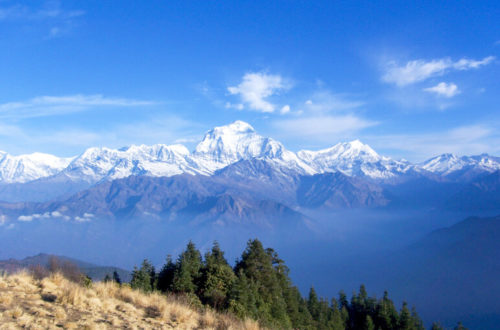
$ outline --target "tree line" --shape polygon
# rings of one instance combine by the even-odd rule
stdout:
[[[326,299],[318,297],[315,290],[311,287],[308,297],[302,297],[297,287],[292,282],[289,276],[289,269],[272,248],[264,248],[259,239],[250,240],[234,267],[228,263],[218,243],[214,242],[213,247],[203,257],[193,242],[189,242],[186,248],[175,261],[168,255],[164,266],[158,272],[148,260],[144,260],[140,268],[134,267],[130,287],[147,292],[156,291],[184,295],[197,307],[208,306],[219,311],[226,311],[242,318],[249,317],[257,320],[265,327],[280,329],[394,329],[417,330],[424,329],[423,323],[414,308],[410,309],[406,303],[398,310],[386,291],[381,299],[368,296],[366,289],[362,284],[358,292],[354,292],[350,301],[344,292],[340,292],[338,298]],[[431,329],[436,330],[443,328],[435,322]],[[455,329],[465,329],[460,323]]]

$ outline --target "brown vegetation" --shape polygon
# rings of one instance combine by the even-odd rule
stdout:
[[[0,276],[0,329],[54,329],[58,328],[73,329],[167,329],[175,328],[184,329],[259,329],[258,323],[250,320],[240,321],[230,315],[217,313],[211,310],[198,310],[189,306],[182,298],[173,296],[167,296],[157,293],[146,294],[132,289],[127,285],[120,286],[113,282],[104,283],[100,282],[87,287],[69,280],[59,273],[53,273],[46,277],[41,278],[40,274],[33,274],[26,272],[20,272],[16,274]]]

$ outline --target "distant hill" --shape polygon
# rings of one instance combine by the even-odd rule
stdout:
[[[500,277],[500,215],[486,218],[470,217],[452,226],[434,231],[419,241],[395,255],[388,256],[383,264],[379,265],[377,275],[384,277],[385,287],[415,304],[424,319],[440,320],[446,325],[461,319],[470,329],[489,329],[496,328],[500,319],[500,285],[498,281]]]
[[[472,210],[476,211],[483,210],[496,210],[500,209],[500,171],[497,171],[490,174],[483,175],[473,180],[450,198],[447,203],[448,207],[452,209],[467,210]]]
[[[61,261],[66,261],[70,262],[78,267],[82,273],[84,273],[90,277],[94,281],[100,281],[104,279],[107,274],[112,275],[115,270],[123,282],[129,282],[131,278],[131,272],[120,268],[109,266],[100,266],[76,259],[63,256],[59,256],[41,253],[40,254],[22,259],[23,260],[12,259],[4,260],[0,260],[0,270],[4,270],[8,272],[12,272],[38,265],[44,266],[48,266],[50,259],[54,257]]]

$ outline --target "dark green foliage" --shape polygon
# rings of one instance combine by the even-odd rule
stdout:
[[[290,328],[291,324],[290,319],[287,314],[287,304],[285,300],[285,291],[289,285],[288,270],[283,261],[279,259],[276,252],[271,249],[264,249],[261,242],[255,239],[248,242],[247,247],[243,253],[240,261],[238,261],[235,267],[235,273],[244,275],[254,295],[256,294],[258,299],[254,301],[255,306],[245,306],[250,310],[259,312],[256,316],[266,325],[270,327],[275,327]]]
[[[91,287],[92,285],[92,280],[89,276],[85,275],[83,276],[82,277],[82,285],[87,288]]]
[[[113,281],[118,284],[121,285],[122,283],[121,279],[117,271],[115,270],[113,273]]]
[[[382,299],[369,296],[363,284],[357,293],[353,293],[350,302],[345,293],[341,291],[338,300],[333,299],[329,301],[319,296],[312,287],[306,300],[302,297],[297,287],[293,286],[289,276],[289,269],[273,249],[265,249],[260,241],[255,239],[250,241],[233,269],[224,257],[224,253],[216,241],[203,258],[193,243],[189,242],[186,248],[174,262],[171,256],[167,256],[166,263],[158,274],[150,263],[145,259],[140,269],[134,268],[131,286],[147,292],[154,290],[182,294],[199,307],[206,305],[221,311],[228,311],[241,318],[247,317],[255,319],[267,328],[276,329],[330,329],[339,330],[343,329],[388,330],[405,329],[417,330],[424,329],[422,322],[414,309],[410,310],[405,302],[399,313],[385,291]],[[436,323],[432,329],[442,329]],[[456,329],[466,329],[459,325]]]
[[[172,286],[172,290],[177,293],[196,293],[198,290],[198,283],[200,276],[200,272],[202,265],[202,260],[200,252],[196,248],[193,242],[190,241],[187,246],[186,250],[179,256],[174,273],[174,276]]]
[[[147,259],[145,259],[142,264],[140,270],[135,267],[132,273],[132,279],[130,283],[131,287],[135,289],[139,289],[145,292],[151,292],[156,286],[156,278],[155,269]]]
[[[105,279],[104,277],[103,282],[108,283],[106,282],[111,282],[112,280],[109,274],[106,274]]]
[[[431,330],[444,330],[444,329],[441,325],[440,323],[435,322],[433,323],[432,324]]]
[[[227,307],[228,301],[228,295],[231,288],[236,280],[236,277],[233,270],[224,257],[224,253],[220,248],[217,242],[215,242],[212,248],[212,250],[205,255],[205,260],[201,270],[201,274],[198,291],[199,296],[203,303],[208,304],[216,309],[221,309]]]
[[[466,330],[468,329],[464,326],[463,326],[462,322],[458,322],[457,326],[453,329],[456,330]]]
[[[166,260],[166,264],[164,265],[159,273],[158,278],[158,290],[162,291],[163,292],[171,291],[175,272],[176,266],[172,259],[171,255],[168,255]]]

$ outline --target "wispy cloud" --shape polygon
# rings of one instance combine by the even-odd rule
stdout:
[[[422,161],[436,155],[444,153],[454,153],[460,155],[465,155],[478,154],[486,152],[497,155],[500,151],[500,136],[492,126],[485,124],[478,124],[474,125],[460,126],[448,130],[424,133],[389,135],[373,136],[364,138],[376,149],[387,150],[393,150],[396,156],[406,154],[415,161]]]
[[[290,84],[286,83],[284,79],[279,75],[274,75],[261,72],[255,73],[246,73],[243,77],[241,83],[236,86],[231,86],[227,89],[230,94],[239,96],[242,102],[238,104],[235,107],[240,110],[246,107],[252,110],[270,113],[275,111],[276,105],[270,102],[268,98],[282,91],[290,88]],[[229,102],[227,106],[232,106]]]
[[[424,91],[437,94],[439,96],[443,96],[449,98],[450,98],[459,94],[460,92],[456,84],[452,83],[449,83],[441,82],[435,86],[423,89]]]
[[[313,113],[319,113],[336,112],[356,109],[364,105],[364,102],[357,100],[351,99],[345,95],[339,94],[335,94],[328,90],[322,89],[324,90],[317,91],[312,94],[311,97],[304,102],[303,107],[306,110]]]
[[[272,125],[278,135],[308,140],[311,143],[323,142],[332,143],[340,138],[350,137],[362,130],[377,124],[376,122],[368,120],[350,114],[348,115],[328,115],[289,119],[276,121]]]
[[[467,70],[479,68],[492,62],[496,58],[491,55],[480,60],[476,60],[463,58],[457,61],[454,61],[449,58],[437,59],[428,61],[420,59],[407,62],[405,65],[398,65],[396,62],[392,61],[386,64],[385,72],[382,78],[383,81],[389,83],[393,83],[400,87],[423,81],[429,78],[443,75],[448,72],[454,70]]]
[[[33,3],[33,5],[17,4],[6,6],[0,6],[0,23],[9,23],[13,24],[18,23],[35,25],[37,31],[40,31],[45,39],[52,39],[69,33],[78,24],[78,20],[81,16],[85,15],[85,11],[81,10],[69,10],[62,7],[61,1],[41,1]]]
[[[48,2],[44,2],[42,8],[33,8],[26,5],[17,4],[6,7],[0,7],[0,21],[5,21],[9,20],[14,21],[32,21],[49,20],[62,19],[66,20],[81,16],[85,14],[85,11],[79,10],[66,10],[61,7],[59,1],[50,1]]]
[[[93,108],[102,107],[127,107],[150,106],[158,103],[150,101],[121,98],[105,97],[102,95],[88,95],[76,94],[78,95],[56,96],[41,96],[26,101],[16,102],[11,102],[0,104],[0,118],[12,118],[17,119],[24,118],[50,116],[65,114],[82,111]]]
[[[200,132],[207,130],[205,126],[198,123],[181,118],[175,115],[169,115],[163,114],[126,124],[108,123],[102,128],[55,127],[49,130],[43,127],[37,128],[25,128],[21,126],[0,124],[0,145],[4,151],[13,154],[23,154],[37,151],[55,154],[59,156],[74,156],[82,152],[88,147],[103,146],[117,148],[134,144],[150,144],[162,143],[166,144],[179,143],[188,143],[188,145],[201,139]]]

